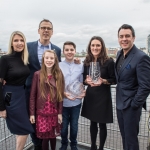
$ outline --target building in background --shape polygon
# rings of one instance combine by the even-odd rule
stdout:
[[[150,33],[147,38],[147,48],[148,54],[150,57]]]
[[[146,47],[140,47],[139,49],[147,54],[148,54],[148,49],[147,51]]]
[[[0,58],[1,56],[6,54],[6,52],[1,50],[1,47],[0,50]]]
[[[76,52],[75,57],[86,57],[86,53],[87,55],[86,51],[82,50],[81,52]],[[64,55],[62,51],[61,53],[61,57],[64,57]]]
[[[85,52],[87,51],[82,50],[81,55],[82,56],[84,56],[85,57],[87,53]]]
[[[108,54],[108,56],[112,57],[116,57],[118,50],[118,48],[106,48],[106,50]]]

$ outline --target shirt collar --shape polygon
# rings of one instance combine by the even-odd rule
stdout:
[[[51,49],[51,43],[49,43],[49,44],[44,46],[44,45],[41,44],[39,40],[38,41],[38,47],[41,47],[39,48],[44,47],[45,47],[49,49]]]
[[[66,60],[65,58],[64,62],[70,65],[70,64],[74,64],[74,61],[70,62],[66,61]]]
[[[122,54],[125,59],[126,59],[132,50],[134,48],[132,47],[126,54],[124,57],[123,48],[121,51],[121,56]]]

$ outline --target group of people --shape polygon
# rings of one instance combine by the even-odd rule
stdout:
[[[78,150],[77,145],[78,121],[81,108],[81,116],[82,116],[90,120],[90,124],[91,150],[103,150],[107,135],[107,123],[113,123],[113,116],[111,92],[111,85],[116,84],[116,105],[118,122],[121,133],[124,150],[139,150],[138,137],[139,125],[142,107],[146,108],[146,99],[150,92],[150,58],[134,45],[135,36],[135,32],[132,26],[124,23],[118,30],[118,41],[122,49],[117,54],[116,63],[112,58],[108,57],[105,44],[102,38],[98,36],[94,36],[91,38],[87,47],[87,55],[83,63],[78,59],[74,58],[76,51],[76,46],[74,42],[70,41],[65,42],[63,46],[63,53],[65,57],[65,60],[61,62],[61,49],[49,41],[53,33],[53,23],[46,19],[44,19],[40,22],[38,32],[41,38],[34,42],[27,43],[23,33],[16,31],[11,34],[8,50],[8,54],[1,57],[0,60],[0,117],[5,118],[9,131],[16,135],[16,150],[22,150],[25,144],[28,134],[30,134],[34,145],[34,150],[49,150],[49,140],[50,142],[51,150],[56,150],[56,137],[60,135],[61,137],[61,146],[58,150],[67,150],[68,144],[68,127],[70,124],[70,144],[71,150]],[[73,97],[66,87],[75,81],[81,82],[88,87],[77,97]],[[99,63],[101,75],[97,82],[94,82],[89,75],[90,62]],[[100,130],[99,135],[100,140],[98,149],[97,148],[96,142],[98,131],[98,125]]]

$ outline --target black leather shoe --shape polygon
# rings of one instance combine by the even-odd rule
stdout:
[[[71,146],[71,150],[78,150],[77,146]]]
[[[61,150],[67,150],[67,145],[63,145],[58,149]]]
[[[40,145],[36,146],[34,146],[34,150],[42,150],[42,146]]]

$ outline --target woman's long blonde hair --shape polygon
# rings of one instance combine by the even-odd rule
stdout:
[[[22,53],[22,59],[24,63],[24,65],[27,65],[28,63],[28,56],[29,56],[26,42],[26,39],[23,33],[19,31],[15,31],[11,34],[9,42],[8,50],[7,54],[12,54],[14,50],[13,51],[12,42],[15,35],[18,35],[22,37],[24,41],[24,49]]]
[[[46,87],[45,80],[46,82],[48,77],[47,72],[47,70],[45,65],[44,62],[45,53],[47,52],[52,53],[54,54],[54,58],[55,60],[54,64],[51,69],[51,73],[53,78],[55,79],[56,83],[56,95],[57,101],[61,102],[63,100],[64,96],[64,92],[65,86],[64,77],[60,68],[59,67],[59,63],[56,53],[55,54],[54,50],[46,50],[43,55],[42,58],[42,64],[40,74],[40,82],[41,96],[44,98],[46,98],[47,95],[46,91]],[[51,101],[53,101],[54,96],[55,97],[54,93],[54,89],[53,86],[51,86],[48,82],[49,87],[50,97],[51,97]]]

